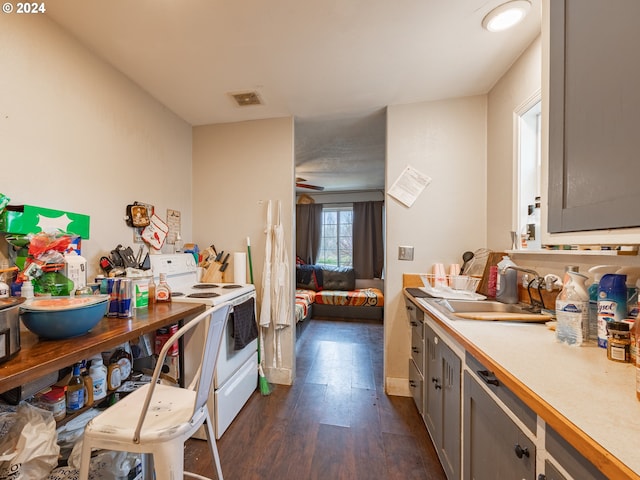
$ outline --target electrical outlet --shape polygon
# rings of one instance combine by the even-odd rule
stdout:
[[[399,246],[398,257],[399,261],[400,260],[412,261],[414,257],[414,247],[412,246]]]

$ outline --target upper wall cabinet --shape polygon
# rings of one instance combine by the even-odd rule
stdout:
[[[640,29],[637,22],[640,17],[640,0],[550,0],[549,5],[549,92],[548,229],[550,233],[577,232],[640,226],[640,60]]]

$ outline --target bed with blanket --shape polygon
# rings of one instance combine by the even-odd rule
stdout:
[[[383,316],[384,298],[382,287],[382,281],[378,279],[356,279],[354,269],[347,267],[331,267],[315,265],[297,265],[296,274],[296,322],[303,322],[310,318],[345,318],[382,320]]]

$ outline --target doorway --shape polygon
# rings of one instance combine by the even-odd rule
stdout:
[[[331,212],[336,212],[336,227],[348,224],[348,212],[354,202],[375,201],[384,201],[384,183],[386,148],[386,108],[373,111],[327,116],[319,118],[296,118],[294,122],[294,133],[296,192],[296,203],[314,203],[323,205],[327,218],[333,218]],[[325,244],[322,248],[322,260],[319,254],[316,262],[332,262],[332,246]],[[341,235],[334,235],[336,256],[343,251],[338,244]],[[336,259],[336,265],[349,260],[348,255]],[[344,239],[348,240],[349,235],[344,235]]]

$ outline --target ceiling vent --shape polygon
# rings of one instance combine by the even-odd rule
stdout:
[[[248,91],[246,92],[242,92],[230,93],[229,95],[233,98],[237,105],[241,107],[259,105],[263,105],[262,100],[256,91]]]

